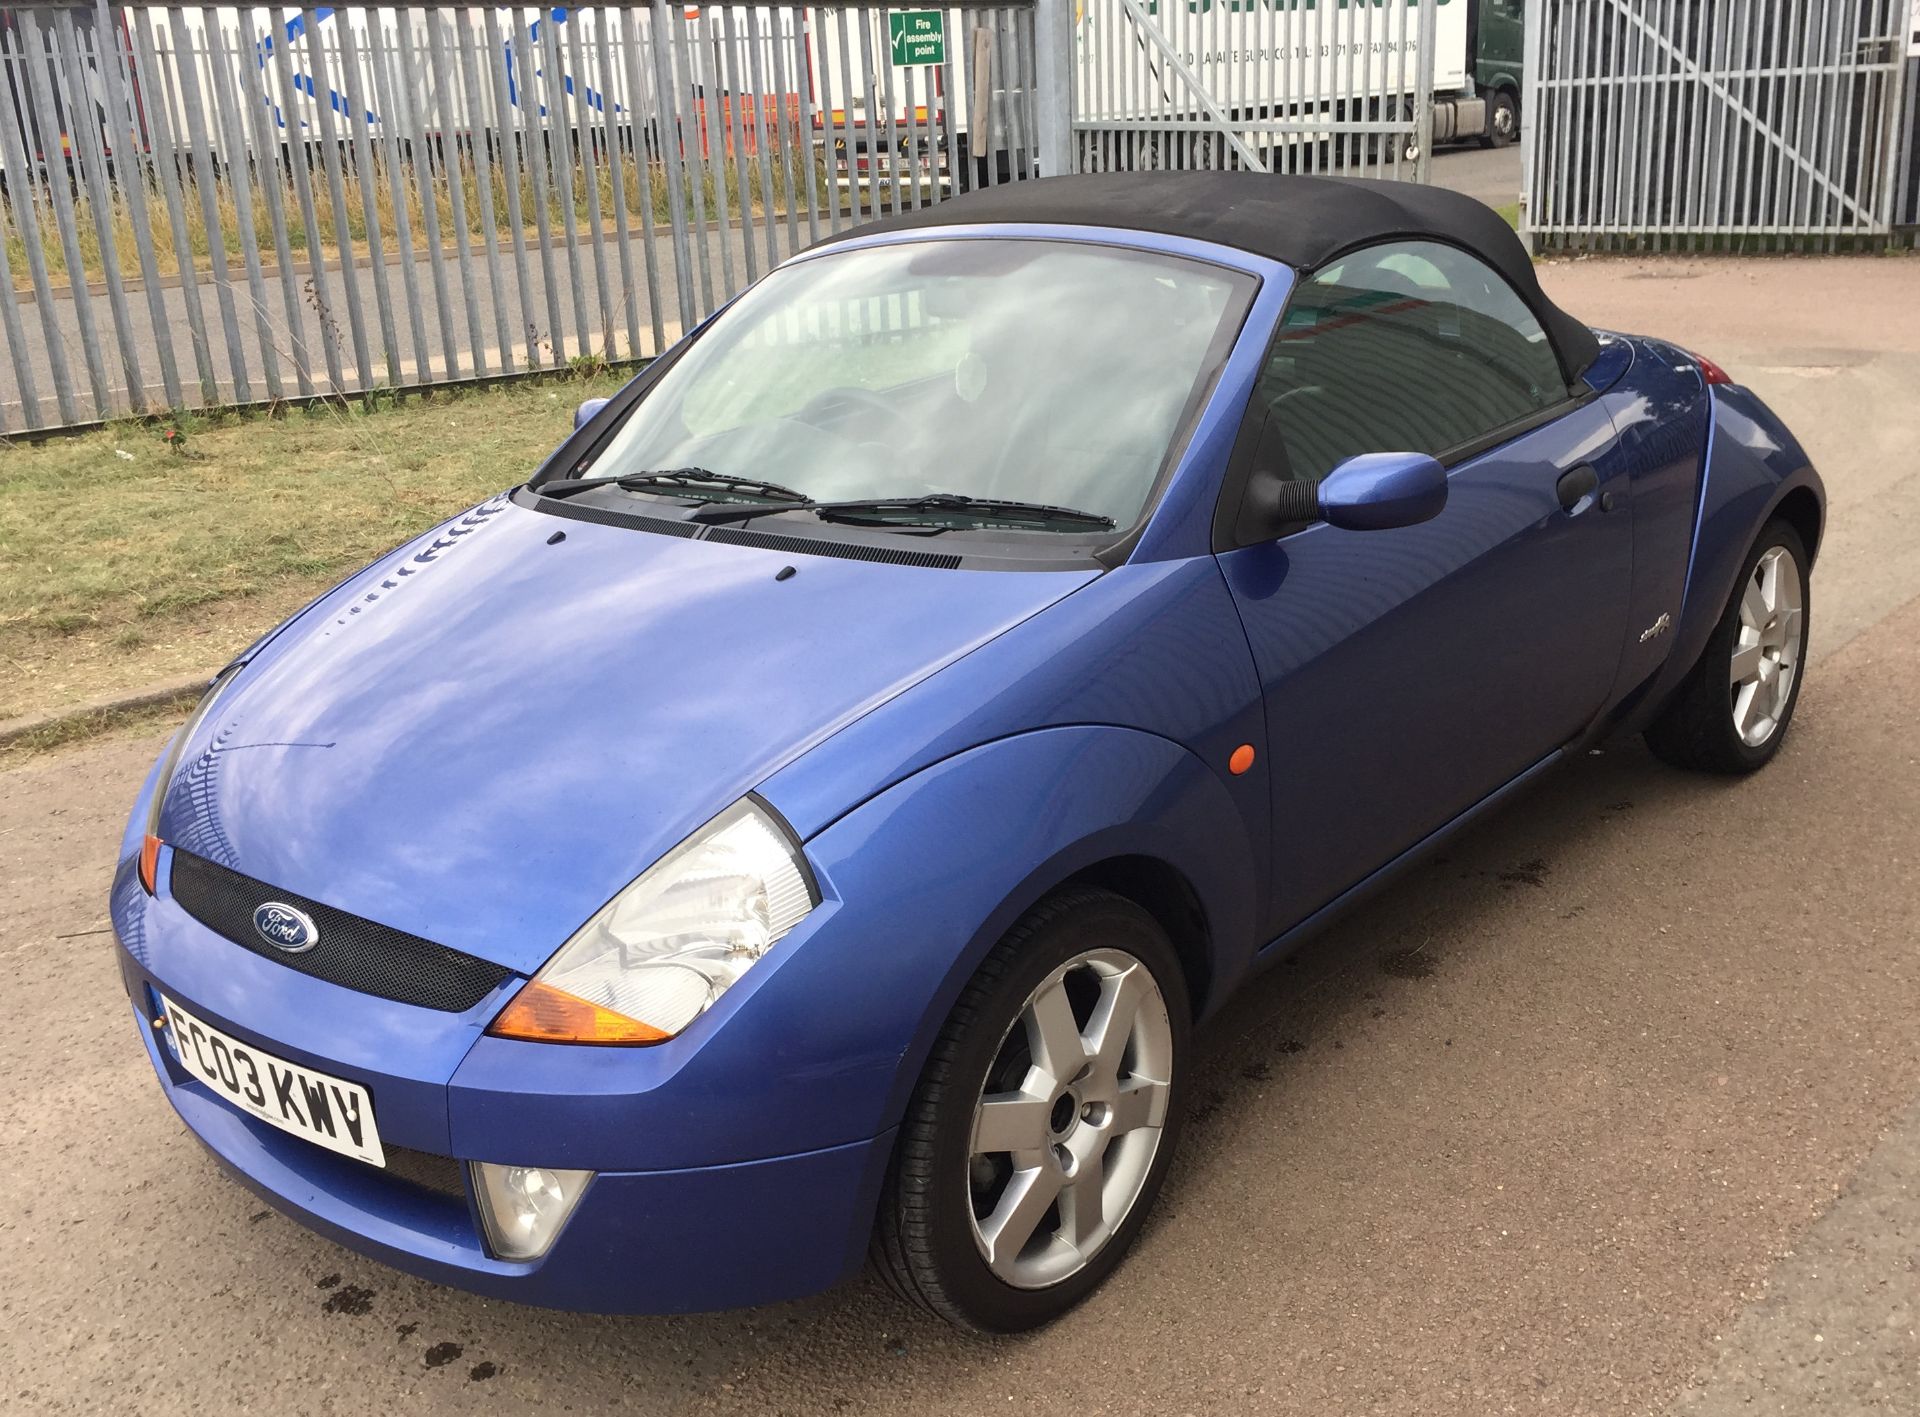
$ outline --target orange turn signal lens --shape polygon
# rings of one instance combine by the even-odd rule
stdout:
[[[524,986],[486,1030],[492,1036],[542,1042],[641,1045],[663,1042],[673,1035],[535,979]]]
[[[1233,751],[1229,760],[1229,770],[1234,775],[1242,775],[1251,769],[1255,761],[1255,750],[1251,744],[1242,744]]]
[[[137,871],[140,882],[147,893],[152,896],[157,893],[157,864],[159,852],[163,843],[160,838],[148,833],[144,838],[138,860]]]

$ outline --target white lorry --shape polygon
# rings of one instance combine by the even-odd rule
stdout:
[[[1130,134],[1158,142],[1156,161],[1167,161],[1171,133],[1231,130],[1262,160],[1278,166],[1280,148],[1324,140],[1327,121],[1396,121],[1411,126],[1418,86],[1421,17],[1417,0],[1076,0],[1073,115],[1077,134]],[[1032,116],[1024,101],[1021,56],[1001,12],[978,10],[813,10],[809,20],[810,79],[817,124],[844,184],[861,184],[907,162],[923,174],[946,164],[964,187],[984,180],[989,159],[1002,174],[1033,155]],[[1516,137],[1519,117],[1522,0],[1438,0],[1432,14],[1432,139],[1436,144],[1473,139],[1498,147]]]

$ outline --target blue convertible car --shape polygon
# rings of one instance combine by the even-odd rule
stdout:
[[[207,1149],[275,1206],[354,1248],[413,1272],[508,1299],[597,1311],[675,1311],[757,1303],[825,1288],[872,1258],[900,1292],[961,1325],[1006,1332],[1048,1321],[1100,1284],[1136,1239],[1168,1166],[1190,1089],[1192,1032],[1245,980],[1397,868],[1587,743],[1636,731],[1671,762],[1725,773],[1757,769],[1779,748],[1798,694],[1824,493],[1797,441],[1759,400],[1707,360],[1653,338],[1595,333],[1551,304],[1505,223],[1465,197],[1398,184],[1219,174],[1074,177],[991,190],[833,238],[772,272],[580,422],[538,475],[372,564],[254,645],[222,673],[142,787],[111,904],[133,1014],[166,1095]]]

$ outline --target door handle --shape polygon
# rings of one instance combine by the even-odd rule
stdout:
[[[1598,487],[1598,477],[1592,466],[1581,464],[1561,475],[1556,484],[1557,495],[1563,508],[1571,513],[1581,508],[1583,501],[1590,498]]]

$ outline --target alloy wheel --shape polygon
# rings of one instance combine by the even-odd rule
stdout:
[[[1082,1270],[1121,1226],[1145,1187],[1162,1137],[1171,1091],[1174,1042],[1165,999],[1144,963],[1118,949],[1098,949],[1078,955],[1053,971],[1031,993],[1000,1046],[975,1109],[968,1173],[974,1240],[992,1272],[1007,1285],[1030,1289],[1056,1284]]]
[[[1799,565],[1787,548],[1776,545],[1763,552],[1743,589],[1739,604],[1739,623],[1729,665],[1730,705],[1735,730],[1748,747],[1761,747],[1777,731],[1791,695],[1800,656],[1804,613],[1804,589]]]

